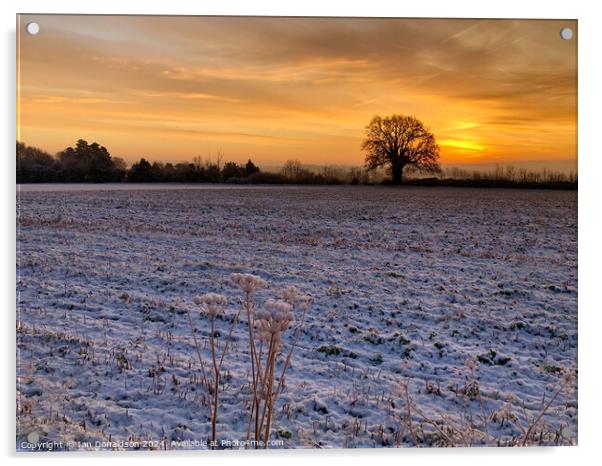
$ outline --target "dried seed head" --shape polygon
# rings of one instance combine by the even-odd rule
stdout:
[[[291,305],[295,305],[299,300],[302,296],[301,292],[295,287],[291,285],[281,290],[280,295],[281,299],[287,303]]]
[[[206,313],[210,316],[215,317],[223,313],[224,309],[228,302],[226,296],[220,294],[214,293],[205,293],[207,294],[198,295],[194,298],[193,302],[200,307],[202,311]]]
[[[259,333],[259,339],[265,341],[273,340],[274,344],[279,348],[282,342],[281,337],[282,332],[286,331],[294,319],[293,308],[289,303],[279,300],[270,299],[265,303],[264,308],[256,312],[255,320]]]
[[[230,275],[230,279],[233,284],[238,287],[244,292],[249,294],[261,289],[267,288],[267,282],[258,276],[250,274],[238,273],[234,273]]]
[[[566,368],[561,371],[561,377],[560,381],[563,387],[564,391],[568,394],[572,394],[575,390],[575,384],[576,378],[574,372],[570,369]]]
[[[279,295],[282,300],[291,305],[294,306],[298,304],[303,309],[307,309],[311,301],[311,297],[303,293],[297,288],[291,285],[287,287],[280,291]]]

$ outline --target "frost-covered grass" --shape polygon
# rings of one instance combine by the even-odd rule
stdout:
[[[143,442],[142,448],[192,448],[195,441],[211,439],[211,415],[188,318],[191,311],[202,357],[210,362],[212,337],[219,352],[224,348],[231,319],[241,308],[221,370],[217,438],[228,441],[245,441],[254,398],[245,293],[229,280],[232,273],[253,273],[269,283],[252,298],[258,307],[291,284],[313,298],[275,406],[270,433],[274,448],[577,444],[576,358],[577,354],[577,192],[427,188],[333,187],[231,187],[187,189],[39,190],[33,191],[22,189],[18,198],[17,447],[34,430],[42,440],[92,442],[79,448],[95,448],[94,441]],[[211,332],[211,316],[198,311],[194,296],[216,292],[230,298],[224,313],[215,317],[217,331]],[[275,365],[282,368],[294,333],[290,331]]]

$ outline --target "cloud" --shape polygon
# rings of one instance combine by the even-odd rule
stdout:
[[[132,135],[130,144],[115,136],[125,154],[163,150],[168,131],[161,132],[161,145],[148,129],[161,124],[180,139],[184,133],[190,137],[177,156],[195,153],[200,145],[208,149],[222,137],[221,145],[236,157],[249,150],[266,159],[283,158],[281,141],[289,141],[288,149],[303,158],[324,160],[324,153],[335,152],[336,162],[361,163],[360,144],[363,127],[374,114],[409,113],[423,119],[441,141],[472,141],[483,149],[483,157],[499,158],[504,153],[528,157],[527,151],[549,156],[576,157],[576,44],[558,39],[559,28],[577,24],[571,21],[403,19],[83,16],[57,16],[27,16],[21,23],[36,20],[43,26],[43,35],[20,37],[20,85],[22,101],[22,135],[31,143],[44,146],[44,139],[61,122],[78,115],[77,131],[87,124],[91,128],[101,120],[109,141],[112,133]],[[441,143],[444,157],[456,160],[475,152],[469,145]],[[77,139],[76,129],[62,128],[60,133]],[[145,138],[137,138],[135,133],[143,127]]]

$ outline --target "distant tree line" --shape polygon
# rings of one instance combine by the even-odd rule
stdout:
[[[89,182],[93,183],[122,181],[126,174],[126,164],[121,158],[112,158],[106,148],[96,143],[89,144],[83,140],[78,140],[75,147],[69,147],[53,156],[42,150],[17,141],[16,148],[16,177],[18,183],[63,182]]]
[[[84,140],[78,140],[74,147],[69,147],[53,156],[42,150],[17,141],[16,148],[16,183],[92,183],[115,182],[150,183],[155,182],[257,184],[309,184],[313,185],[346,184],[358,185],[397,184],[398,180],[391,180],[389,171],[384,167],[361,167],[343,168],[334,166],[312,167],[305,166],[298,160],[288,160],[278,172],[263,171],[249,159],[245,165],[232,162],[221,163],[221,154],[215,162],[197,157],[192,162],[172,163],[151,162],[143,158],[128,167],[123,159],[111,156],[106,148],[96,143],[89,144]],[[492,171],[470,171],[457,168],[439,169],[435,177],[430,169],[424,171],[410,165],[403,174],[403,183],[407,185],[524,188],[577,189],[577,175],[548,171],[530,171],[510,166],[497,168]]]
[[[47,183],[66,182],[70,183],[135,182],[177,182],[186,183],[209,182],[221,182],[243,180],[259,173],[260,169],[250,160],[243,166],[230,161],[221,166],[220,157],[217,163],[203,162],[199,156],[193,162],[171,163],[150,162],[143,158],[128,168],[124,160],[117,157],[112,157],[106,147],[79,139],[73,147],[69,147],[53,156],[41,149],[29,146],[22,142],[16,141],[16,175],[17,183]]]
[[[576,173],[563,173],[545,169],[538,171],[529,170],[512,166],[498,166],[490,170],[473,171],[454,167],[442,169],[438,177],[429,177],[419,176],[411,177],[405,180],[405,184],[420,186],[449,186],[493,188],[517,188],[528,189],[532,188],[545,189],[564,189],[573,190],[578,188],[578,178]]]
[[[127,172],[124,181],[133,182],[173,182],[188,183],[211,182],[217,183],[227,181],[233,178],[245,178],[259,172],[259,168],[250,160],[244,165],[239,165],[233,162],[226,162],[223,167],[218,163],[202,162],[199,157],[192,163],[187,162],[174,164],[157,162],[151,163],[144,158],[138,162],[134,163]]]

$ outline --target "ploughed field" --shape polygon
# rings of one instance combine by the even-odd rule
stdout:
[[[120,448],[203,448],[211,429],[187,314],[191,308],[204,359],[210,360],[208,318],[192,303],[195,295],[215,291],[229,297],[227,316],[218,323],[217,343],[224,345],[228,323],[244,296],[230,282],[230,273],[253,273],[270,284],[255,296],[256,307],[290,284],[313,297],[272,422],[273,448],[552,444],[577,444],[576,360],[577,356],[577,192],[448,188],[327,187],[101,186],[20,186],[17,200],[17,446],[34,431],[41,441],[64,441],[67,449]],[[242,313],[225,359],[217,430],[219,439],[235,442],[246,438],[248,410],[251,398],[246,318]],[[293,333],[285,334],[285,351]]]

